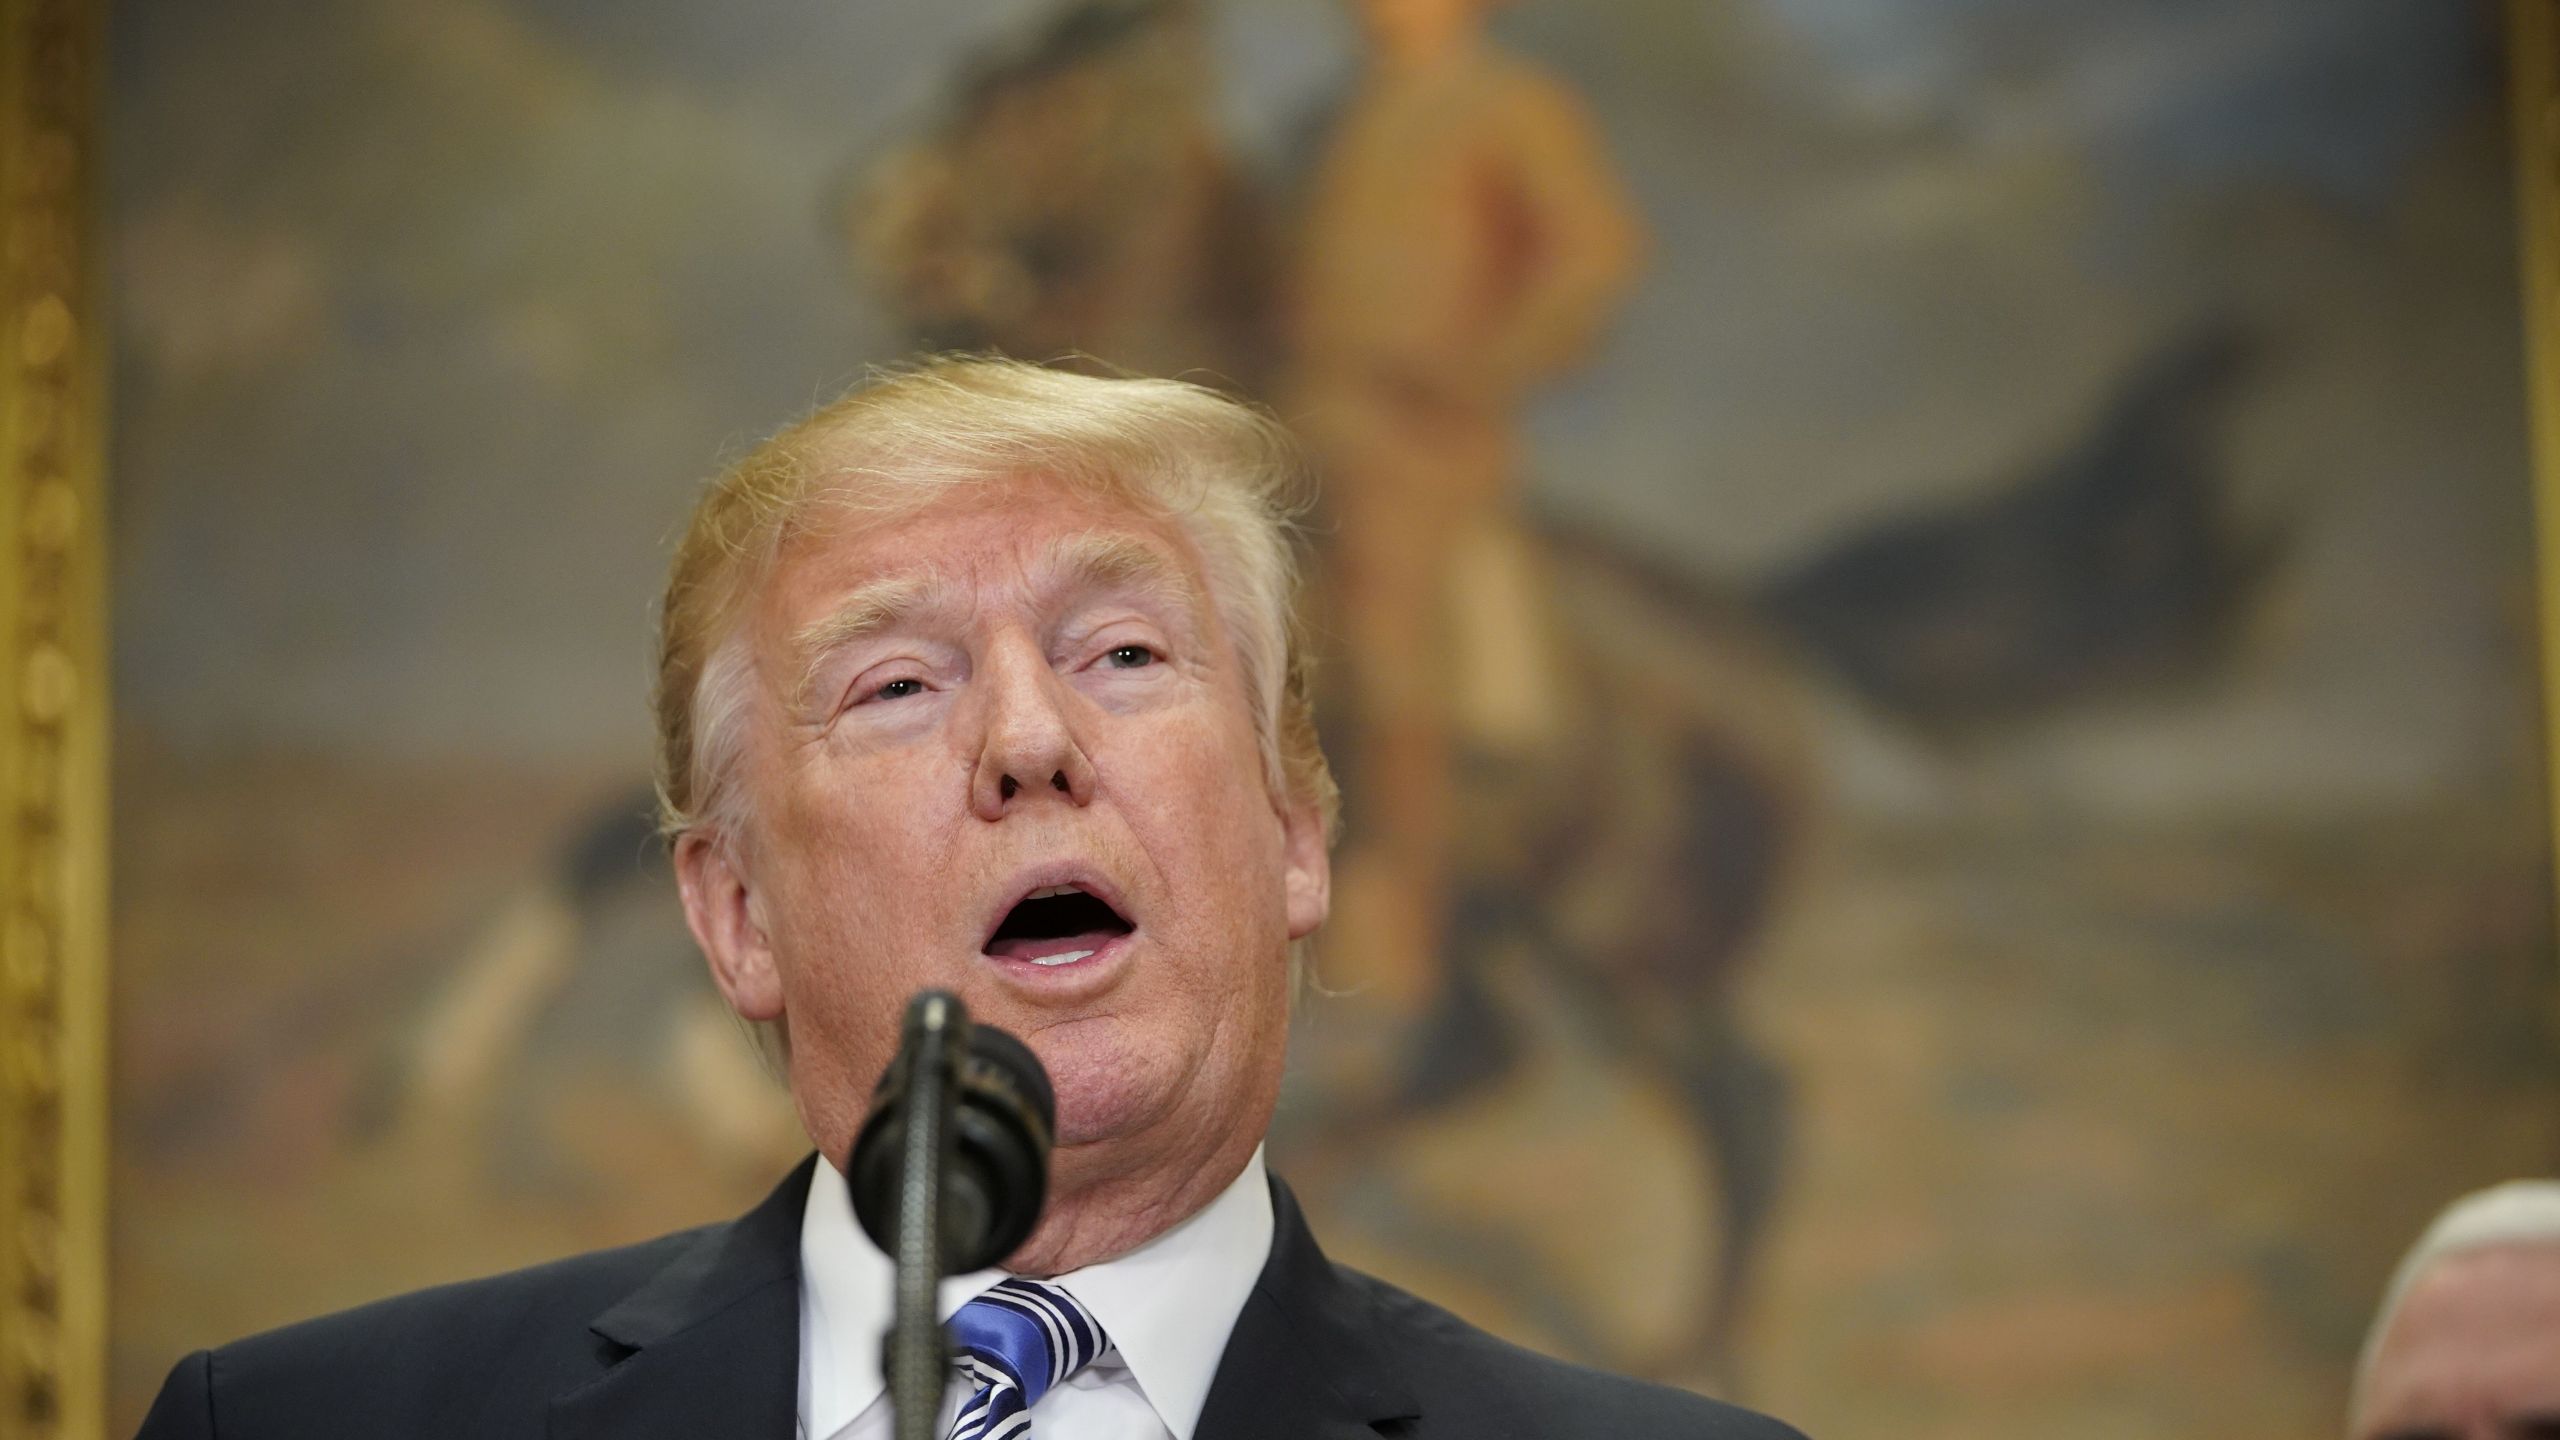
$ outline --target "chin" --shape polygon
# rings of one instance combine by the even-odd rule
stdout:
[[[1089,1145],[1124,1138],[1146,1131],[1171,1109],[1172,1086],[1152,1082],[1157,1077],[1120,1072],[1105,1074],[1078,1074],[1072,1078],[1052,1075],[1058,1093],[1057,1144],[1063,1147]]]
[[[1141,1044],[1113,1019],[1096,1019],[1057,1026],[1041,1032],[1032,1044],[1048,1071],[1057,1101],[1057,1143],[1061,1146],[1090,1145],[1140,1132],[1165,1116],[1182,1081],[1182,1066],[1167,1047]]]
[[[1075,1094],[1060,1093],[1056,1144],[1061,1147],[1087,1146],[1119,1139],[1142,1131],[1164,1108],[1160,1098],[1140,1093],[1135,1086],[1081,1089]]]

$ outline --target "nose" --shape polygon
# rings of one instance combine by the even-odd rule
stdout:
[[[995,650],[981,670],[981,693],[985,715],[978,757],[971,778],[971,809],[982,821],[1000,820],[1018,806],[1043,796],[1061,796],[1076,807],[1091,803],[1096,787],[1095,769],[1072,729],[1068,709],[1075,699],[1035,646],[1027,641]]]

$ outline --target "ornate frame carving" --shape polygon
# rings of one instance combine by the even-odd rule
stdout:
[[[0,1440],[95,1440],[105,1434],[107,1089],[106,877],[108,671],[104,619],[102,439],[103,330],[95,237],[102,29],[96,0],[0,0],[0,665],[7,677],[0,728],[0,1152]]]

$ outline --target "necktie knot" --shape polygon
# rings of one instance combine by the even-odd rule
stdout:
[[[1092,1362],[1110,1343],[1098,1323],[1065,1289],[1040,1281],[1011,1276],[960,1307],[949,1323],[963,1371],[977,1388],[956,1418],[950,1440],[1012,1440],[1028,1432],[1027,1410],[1046,1393]]]

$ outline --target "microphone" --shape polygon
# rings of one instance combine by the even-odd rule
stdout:
[[[853,1146],[848,1173],[857,1217],[883,1253],[896,1254],[900,1198],[910,1131],[919,1108],[940,1108],[931,1092],[939,1088],[949,1096],[947,1153],[942,1163],[939,1274],[968,1272],[991,1266],[1030,1237],[1043,1207],[1055,1119],[1054,1095],[1043,1065],[1022,1041],[1004,1030],[970,1022],[956,996],[928,990],[910,1004],[900,1051],[876,1086],[871,1110]]]
[[[866,1232],[896,1263],[895,1319],[883,1345],[896,1435],[930,1437],[950,1352],[935,1309],[937,1282],[943,1275],[986,1268],[1017,1248],[1035,1228],[1043,1206],[1055,1118],[1054,1093],[1041,1063],[1019,1039],[993,1026],[973,1026],[956,995],[925,990],[907,1008],[899,1051],[883,1074],[848,1161],[847,1174],[855,1213]]]

